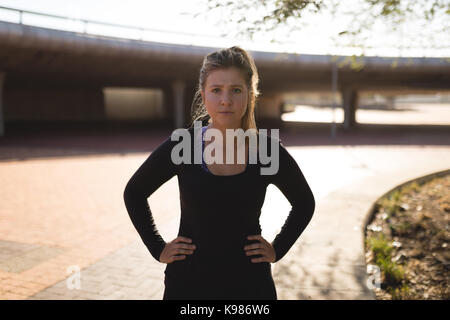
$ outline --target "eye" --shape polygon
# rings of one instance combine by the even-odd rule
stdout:
[[[214,88],[211,90],[214,94],[215,93],[219,92],[220,89],[218,88]]]
[[[240,88],[235,88],[234,91],[236,93],[241,93],[242,92]]]

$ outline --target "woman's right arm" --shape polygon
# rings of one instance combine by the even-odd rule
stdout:
[[[159,233],[154,223],[153,216],[147,201],[148,197],[154,192],[163,184],[177,174],[177,166],[171,161],[171,154],[172,146],[177,142],[171,141],[170,137],[155,149],[129,180],[126,186],[123,194],[125,205],[131,220],[142,240],[154,258],[158,261],[166,243]]]

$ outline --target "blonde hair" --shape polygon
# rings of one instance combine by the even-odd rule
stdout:
[[[236,45],[232,47],[218,50],[209,54],[204,58],[200,73],[198,85],[194,97],[191,107],[191,122],[190,126],[192,127],[195,121],[199,121],[211,123],[211,119],[202,100],[201,91],[205,89],[206,80],[210,73],[219,69],[225,69],[233,67],[239,69],[243,76],[248,89],[248,99],[246,111],[241,121],[241,127],[244,131],[251,128],[257,130],[255,116],[256,100],[259,95],[258,86],[259,79],[257,70],[253,58],[244,50]]]

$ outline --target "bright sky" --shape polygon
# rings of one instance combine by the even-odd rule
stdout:
[[[239,45],[250,50],[255,50],[279,52],[291,52],[317,54],[360,54],[361,50],[357,48],[336,48],[330,40],[330,31],[335,31],[343,21],[335,21],[332,26],[328,17],[311,17],[312,25],[302,31],[295,34],[288,33],[287,29],[278,31],[280,36],[285,41],[284,45],[270,43],[267,36],[263,35],[256,38],[253,42],[243,39],[234,39],[217,36],[226,31],[214,24],[219,18],[210,14],[206,17],[202,15],[194,19],[191,15],[185,13],[197,13],[206,9],[205,0],[129,0],[125,1],[113,0],[83,0],[71,1],[49,0],[0,0],[0,6],[8,7],[76,18],[175,32],[171,33],[152,32],[142,33],[122,28],[88,25],[86,29],[88,33],[109,35],[137,39],[142,36],[144,40],[186,44],[224,47]],[[402,41],[383,32],[380,25],[379,38],[374,37],[372,43],[377,49],[365,51],[365,55],[392,56],[450,56],[450,48],[434,50],[427,46],[417,49],[402,50],[389,48],[389,42],[397,44]],[[23,23],[33,25],[73,31],[83,31],[83,26],[81,22],[63,20],[24,14]],[[18,22],[18,13],[7,11],[0,9],[0,20]],[[420,26],[414,25],[408,25],[408,32],[413,32]],[[201,35],[203,36],[193,36],[188,34]],[[358,0],[345,0],[353,2]]]

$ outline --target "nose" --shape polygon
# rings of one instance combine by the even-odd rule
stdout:
[[[231,96],[229,93],[225,92],[222,96],[222,99],[221,104],[224,105],[230,105],[232,101]]]

